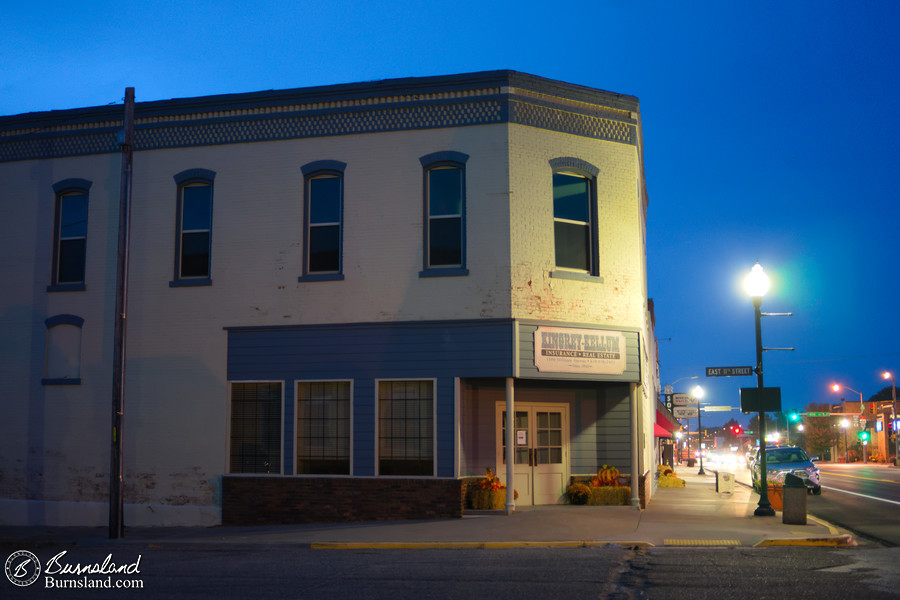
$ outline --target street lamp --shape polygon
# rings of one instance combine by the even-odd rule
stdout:
[[[891,372],[887,371],[883,373],[883,377],[885,380],[890,379],[892,383],[892,431],[894,432],[895,444],[895,465],[900,465],[900,432],[896,431],[896,386],[894,378]]]
[[[841,386],[840,384],[834,383],[832,386],[832,390],[835,392],[839,392],[842,388],[852,392],[859,394],[860,400],[860,416],[862,417],[864,410],[864,403],[863,396],[862,392],[853,389],[846,386]],[[864,460],[864,462],[867,462],[866,457],[866,448],[862,448],[862,452]],[[842,426],[847,427],[843,425],[843,423],[847,422],[845,418],[842,422]],[[846,444],[846,428],[845,430],[845,446]]]
[[[769,289],[769,280],[758,261],[752,268],[745,280],[745,288],[751,298],[754,309],[755,323],[756,356],[757,362],[755,371],[757,375],[758,398],[761,400],[763,392],[763,373],[761,325],[761,309],[762,299]],[[768,495],[765,418],[764,405],[759,405],[760,449],[760,497],[758,506],[754,512],[754,516],[774,516],[775,512],[770,503]]]
[[[698,430],[700,461],[700,468],[697,475],[706,475],[703,466],[703,438],[702,429],[701,410],[700,403],[705,394],[705,392],[702,387],[698,385],[693,388],[692,395],[697,400],[698,416]]]
[[[849,421],[846,419],[842,419],[840,424],[843,429],[844,433],[845,451],[845,462],[849,464],[849,452],[847,438],[847,429],[849,426]]]

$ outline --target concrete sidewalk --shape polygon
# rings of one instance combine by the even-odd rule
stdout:
[[[469,512],[461,519],[429,521],[399,521],[244,527],[178,528],[127,528],[125,538],[114,543],[158,544],[163,545],[200,543],[215,544],[284,544],[323,548],[411,548],[465,547],[568,546],[615,544],[630,546],[725,546],[804,545],[842,546],[857,544],[848,532],[810,517],[807,525],[784,525],[780,511],[773,517],[754,517],[759,495],[744,485],[736,484],[733,494],[717,494],[715,474],[711,471],[705,476],[691,475],[682,467],[677,475],[686,481],[685,488],[658,488],[645,511],[629,506],[582,506],[562,505],[520,508],[511,516],[499,511]],[[56,528],[2,527],[0,531],[3,546],[48,543],[67,543],[81,545],[109,543],[105,528]]]

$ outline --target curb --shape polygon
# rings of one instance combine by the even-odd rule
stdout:
[[[754,545],[754,547],[781,546],[817,546],[840,547],[854,547],[858,545],[854,538],[850,535],[810,538],[794,538],[774,539],[764,540]]]
[[[506,542],[313,542],[308,545],[312,549],[328,550],[343,549],[468,549],[496,549],[542,547],[600,547],[610,545],[616,545],[626,547],[654,547],[652,543],[641,541],[510,541]]]

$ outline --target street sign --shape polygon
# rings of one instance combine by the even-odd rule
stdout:
[[[677,419],[686,418],[699,418],[699,411],[697,406],[677,406],[673,408],[673,414]]]
[[[673,404],[676,406],[683,406],[695,404],[698,402],[688,394],[682,393],[678,394],[673,394]]]
[[[753,375],[753,368],[749,366],[739,366],[735,367],[706,367],[706,377],[714,377],[749,376]]]
[[[702,409],[707,412],[719,412],[728,411],[732,410],[732,406],[706,406]]]
[[[806,416],[815,417],[827,417],[831,415],[831,413],[829,412],[808,412],[807,411]]]

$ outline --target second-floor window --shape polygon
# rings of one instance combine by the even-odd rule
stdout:
[[[300,280],[325,280],[342,279],[343,204],[345,163],[327,160],[307,164],[301,169],[304,175],[304,238],[303,274]]]
[[[193,169],[174,176],[178,187],[178,196],[176,256],[176,280],[182,283],[189,283],[199,281],[208,282],[211,275],[211,246],[213,203],[213,179],[216,173],[203,169]]]
[[[55,185],[56,203],[52,285],[68,288],[85,283],[88,213],[88,193],[91,183],[84,180],[66,180]]]
[[[583,273],[590,276],[598,276],[599,252],[596,181],[599,171],[595,166],[576,158],[559,158],[551,161],[553,206],[555,264],[558,269]]]
[[[465,166],[468,156],[462,153],[451,151],[441,151],[421,157],[420,161],[424,169],[424,269],[420,275],[428,276],[467,275],[466,265],[465,222]]]

